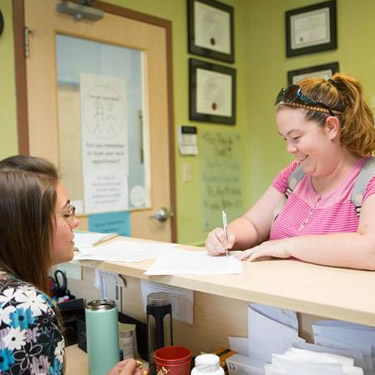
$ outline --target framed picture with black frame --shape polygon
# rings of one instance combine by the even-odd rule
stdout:
[[[292,10],[285,12],[286,26],[286,55],[289,57],[319,52],[335,49],[337,48],[337,31],[336,8],[336,0],[331,0]]]
[[[335,73],[339,71],[339,63],[337,62],[330,63],[314,66],[293,70],[287,72],[287,77],[288,85],[294,84],[299,81],[305,78],[312,77],[323,78],[327,80],[332,77]]]
[[[236,70],[232,68],[194,59],[189,59],[189,120],[232,125],[236,123]]]
[[[234,62],[234,11],[233,7],[214,0],[187,0],[188,26],[188,49],[190,53],[232,63]]]

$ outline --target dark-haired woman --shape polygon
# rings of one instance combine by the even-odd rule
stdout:
[[[48,295],[48,273],[51,266],[58,263],[69,261],[73,258],[74,235],[73,231],[79,223],[75,216],[75,210],[69,200],[66,192],[58,178],[54,165],[44,159],[26,156],[15,156],[0,161],[0,374],[64,374],[65,343],[55,306]],[[133,359],[120,362],[110,371],[109,375],[141,375],[140,370],[136,368],[136,363]]]

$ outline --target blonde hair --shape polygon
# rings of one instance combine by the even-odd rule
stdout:
[[[341,114],[336,116],[340,121],[341,125],[341,134],[340,138],[341,142],[348,150],[354,154],[362,157],[370,155],[375,149],[375,131],[374,116],[364,98],[362,86],[358,80],[348,75],[340,73],[336,73],[331,79],[327,80],[320,78],[306,78],[296,83],[301,87],[303,95],[325,104],[334,110],[341,112]],[[329,114],[306,109],[306,119],[315,121],[324,126],[325,121]]]

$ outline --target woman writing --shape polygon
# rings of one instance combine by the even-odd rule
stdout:
[[[73,256],[74,236],[73,231],[79,223],[75,216],[75,209],[70,203],[65,190],[59,181],[55,167],[44,159],[30,157],[16,156],[0,161],[0,342],[0,374],[64,374],[65,343],[56,309],[48,295],[48,271],[52,265],[72,260]],[[122,375],[141,374],[134,360],[120,362],[111,370],[110,375]]]
[[[276,99],[276,120],[279,133],[286,143],[288,153],[292,154],[296,160],[290,164],[276,176],[271,185],[263,195],[248,212],[228,225],[228,241],[221,227],[209,233],[206,243],[206,248],[211,255],[223,255],[226,249],[248,249],[237,255],[239,259],[251,261],[265,257],[287,258],[292,257],[308,262],[325,265],[351,268],[375,270],[375,171],[365,186],[360,214],[358,214],[351,198],[351,193],[361,170],[373,165],[373,160],[370,156],[375,148],[375,131],[373,114],[364,100],[361,85],[357,80],[346,75],[337,73],[329,80],[309,78],[280,91]],[[300,175],[294,187],[290,187],[290,181],[298,167]]]

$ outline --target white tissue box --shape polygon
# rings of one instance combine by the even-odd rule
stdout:
[[[251,359],[248,357],[239,354],[235,354],[226,360],[227,367],[228,369],[229,375],[265,375],[265,371],[264,367],[265,363],[257,360]]]

